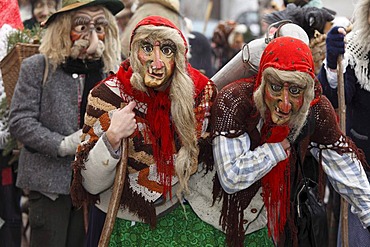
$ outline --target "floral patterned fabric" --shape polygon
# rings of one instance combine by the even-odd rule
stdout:
[[[212,247],[225,246],[225,234],[204,222],[194,213],[189,205],[185,205],[187,220],[181,205],[174,210],[158,220],[156,229],[151,229],[149,225],[147,224],[135,222],[135,226],[131,221],[124,220],[117,218],[115,224],[111,237],[109,247],[116,247],[126,246],[135,247],[141,247],[148,246],[152,247],[169,246],[173,247],[188,246],[197,246]],[[244,243],[244,246],[253,247],[273,247],[273,244],[267,233],[267,227],[246,236]]]

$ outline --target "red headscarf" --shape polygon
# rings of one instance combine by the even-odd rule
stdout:
[[[179,34],[182,38],[184,40],[184,44],[186,48],[185,54],[185,56],[188,50],[188,46],[185,38],[182,33],[177,27],[175,27],[177,26],[167,19],[161,16],[157,16],[153,15],[154,16],[149,16],[143,19],[139,22],[138,23],[132,32],[130,39],[130,46],[131,46],[133,38],[135,35],[137,29],[141,26],[147,25],[162,26],[166,26],[171,28],[177,30]]]
[[[147,134],[151,140],[153,149],[153,156],[157,165],[157,171],[159,175],[160,182],[163,186],[163,194],[165,198],[168,192],[171,198],[171,183],[172,177],[175,173],[173,155],[176,151],[173,142],[176,129],[171,118],[171,103],[169,95],[170,87],[166,90],[162,92],[158,92],[151,88],[146,89],[148,93],[136,90],[131,86],[130,79],[133,73],[128,61],[128,60],[122,63],[121,67],[117,73],[117,76],[124,87],[125,93],[135,97],[136,100],[147,104],[147,112],[146,117],[150,131],[147,129]],[[176,30],[183,40],[186,48],[184,56],[186,56],[187,48],[186,40],[180,30],[171,22],[165,18],[160,16],[149,16],[140,21],[132,32],[130,43],[130,47],[137,30],[141,26],[151,25],[158,26],[165,26]],[[208,82],[208,78],[195,69],[186,61],[186,71],[194,83],[195,97],[201,92]]]
[[[267,174],[262,178],[263,194],[268,216],[268,227],[269,233],[277,242],[279,234],[283,232],[290,209],[290,168],[289,157],[285,160],[280,162]],[[262,73],[266,68],[271,67],[279,70],[290,71],[296,71],[308,73],[314,79],[314,64],[311,52],[308,46],[302,41],[298,39],[290,37],[278,37],[270,42],[265,49],[262,56],[255,86],[256,91],[261,84]],[[270,117],[267,117],[261,132],[262,143],[275,143],[283,141],[289,134],[290,130],[287,125],[274,125],[271,121]]]
[[[262,77],[262,73],[266,68],[271,67],[281,70],[290,71],[295,71],[306,72],[313,78],[315,77],[314,70],[314,64],[312,54],[310,48],[302,40],[295,38],[286,36],[276,38],[271,41],[264,50],[260,61],[259,70],[257,76],[256,89],[260,86]]]

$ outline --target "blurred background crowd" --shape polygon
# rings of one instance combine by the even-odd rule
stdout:
[[[211,76],[225,64],[232,57],[239,51],[243,44],[260,37],[264,35],[272,19],[267,20],[263,17],[273,12],[279,12],[283,13],[289,3],[294,4],[300,8],[312,7],[322,9],[326,9],[336,18],[330,22],[349,23],[354,7],[354,1],[343,1],[339,4],[333,0],[210,0],[206,1],[202,0],[187,1],[183,0],[122,0],[126,8],[116,15],[117,22],[120,28],[122,39],[122,52],[124,57],[127,57],[128,47],[128,38],[135,22],[145,16],[149,15],[150,10],[156,9],[154,14],[163,15],[176,22],[187,35],[190,43],[193,43],[194,50],[190,55],[202,57],[207,56],[211,56],[212,62],[212,68],[202,68],[206,72],[207,76]],[[18,3],[21,19],[25,29],[32,29],[38,24],[46,20],[47,16],[54,12],[63,5],[61,0],[19,0]],[[298,20],[295,16],[297,24],[304,25],[304,20]],[[199,63],[197,57],[192,59],[194,63]],[[204,42],[208,42],[211,47],[211,51],[208,47]],[[322,25],[327,20],[322,20],[318,25]],[[11,0],[3,0],[4,5]],[[208,48],[197,49],[202,45]],[[304,15],[303,12],[294,15]],[[128,24],[127,31],[124,30]],[[198,55],[201,50],[202,54]]]

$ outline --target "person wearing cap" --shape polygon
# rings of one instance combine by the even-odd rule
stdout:
[[[10,108],[9,125],[10,132],[17,140],[23,144],[19,159],[18,175],[16,185],[21,188],[30,191],[29,198],[30,246],[83,246],[85,232],[82,209],[78,209],[72,205],[70,194],[70,187],[72,179],[71,163],[74,159],[75,152],[80,139],[81,131],[84,121],[88,93],[97,83],[107,76],[110,71],[118,68],[120,61],[118,29],[114,15],[125,7],[120,0],[65,0],[62,7],[47,19],[44,25],[46,29],[39,49],[40,53],[23,60]]]
[[[221,211],[220,223],[227,234],[227,246],[259,246],[263,243],[267,246],[314,246],[310,238],[305,240],[305,230],[298,222],[299,214],[294,196],[303,175],[317,181],[319,201],[323,199],[326,177],[336,191],[352,205],[352,210],[366,227],[370,228],[370,186],[364,169],[368,167],[363,152],[340,129],[335,112],[330,102],[321,92],[321,84],[315,79],[313,58],[309,46],[300,40],[287,36],[274,38],[264,50],[262,54],[257,75],[232,82],[220,90],[212,107],[210,125],[215,168],[217,173],[214,178],[213,197],[216,203],[221,200]],[[314,230],[324,235],[326,218],[321,225],[314,225]],[[319,163],[305,163],[309,153]],[[257,230],[267,227],[269,236],[269,244],[266,240],[267,234]],[[244,239],[245,234],[254,235],[252,243]],[[324,236],[319,241],[323,247],[328,238]],[[260,224],[256,228],[255,223]]]
[[[117,73],[108,78],[96,87],[90,93],[83,131],[83,141],[78,149],[73,167],[74,177],[71,193],[75,203],[79,205],[89,202],[94,204],[95,220],[90,222],[91,233],[96,239],[88,246],[97,246],[112,193],[112,187],[117,167],[123,151],[127,151],[127,169],[120,206],[110,240],[110,244],[116,246],[202,246],[217,239],[208,239],[206,234],[214,234],[212,227],[201,221],[183,199],[188,193],[189,179],[198,169],[198,154],[202,153],[202,140],[207,132],[210,109],[216,94],[216,86],[204,75],[189,64],[186,58],[188,45],[181,31],[169,20],[160,16],[149,16],[140,21],[133,30],[130,40],[130,57],[122,63]],[[127,146],[123,146],[120,142],[127,142]]]

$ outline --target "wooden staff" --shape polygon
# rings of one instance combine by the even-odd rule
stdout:
[[[116,173],[114,182],[113,189],[109,204],[108,210],[102,232],[100,238],[98,246],[101,247],[107,247],[109,243],[110,237],[114,226],[120,203],[120,201],[123,190],[125,179],[127,166],[128,144],[127,137],[121,143],[121,158],[116,168]]]
[[[88,232],[88,217],[89,219],[88,212],[88,204],[89,203],[85,202],[83,204],[83,214],[84,224],[85,234],[89,233]]]
[[[205,34],[209,19],[210,19],[211,14],[213,6],[213,0],[209,0],[209,2],[208,2],[205,16],[205,20],[203,30],[203,34]]]
[[[338,84],[338,112],[340,124],[341,131],[345,134],[346,132],[346,114],[345,95],[345,91],[344,82],[342,60],[343,62],[343,55],[339,55],[337,63],[338,72],[337,76],[339,77],[337,78]],[[342,198],[341,199],[341,224],[342,228],[341,235],[342,246],[344,247],[348,247],[348,205],[347,201]]]
[[[337,74],[338,90],[337,88],[338,94],[338,112],[340,124],[341,131],[345,134],[346,132],[346,114],[345,95],[344,81],[343,72],[343,68],[342,63],[343,59],[343,55],[339,55],[337,63]]]

